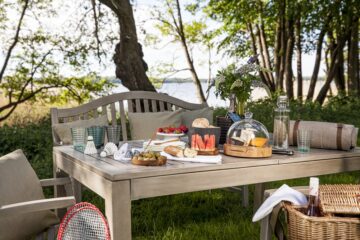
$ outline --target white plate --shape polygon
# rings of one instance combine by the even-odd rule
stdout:
[[[158,142],[163,142],[163,140],[159,141],[158,140],[154,140],[148,147],[147,150],[152,151],[163,151],[163,149],[167,146],[178,146],[182,148],[185,148],[186,144],[185,142],[181,141],[170,142],[159,145],[154,145],[154,143]],[[148,142],[147,140],[146,142],[144,142],[143,148],[145,148],[147,146]]]
[[[185,136],[185,134],[183,133],[179,134],[171,133],[163,133],[157,132],[158,137],[159,136],[163,136],[165,138],[180,137]]]

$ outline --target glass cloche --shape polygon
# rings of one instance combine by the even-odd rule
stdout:
[[[264,125],[258,121],[252,119],[252,113],[245,113],[245,119],[234,123],[229,129],[227,135],[226,144],[224,144],[224,153],[227,155],[241,157],[253,157],[257,158],[266,157],[271,157],[272,151],[269,141],[269,135],[268,131]]]

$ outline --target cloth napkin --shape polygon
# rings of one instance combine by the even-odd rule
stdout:
[[[215,164],[220,163],[221,163],[222,159],[222,157],[221,155],[211,156],[197,156],[194,158],[190,158],[182,157],[184,158],[175,157],[171,155],[164,152],[161,152],[161,155],[167,157],[167,159],[171,160],[187,162],[205,163]]]
[[[258,221],[262,219],[271,213],[274,207],[282,201],[288,201],[296,205],[306,205],[308,201],[307,200],[306,196],[302,193],[291,188],[287,185],[283,184],[280,188],[273,193],[270,197],[266,199],[256,212],[253,217],[252,221],[254,222]]]

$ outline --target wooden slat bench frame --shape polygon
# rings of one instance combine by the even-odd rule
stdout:
[[[200,104],[189,103],[162,93],[142,91],[134,91],[130,92],[119,93],[103,97],[80,106],[66,109],[52,108],[51,113],[52,125],[59,123],[64,123],[84,119],[96,118],[100,115],[107,115],[111,125],[117,125],[117,117],[119,117],[122,130],[122,138],[124,141],[128,140],[126,128],[126,117],[125,108],[128,107],[128,111],[137,113],[144,112],[155,112],[174,111],[178,109],[193,110],[201,109],[208,106],[206,103]],[[55,144],[59,144],[59,141],[53,133],[53,139]]]

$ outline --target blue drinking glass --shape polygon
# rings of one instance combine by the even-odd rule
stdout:
[[[104,145],[105,133],[105,127],[103,126],[90,126],[92,127],[88,127],[87,130],[88,136],[92,136],[95,146],[98,150],[100,148]]]

